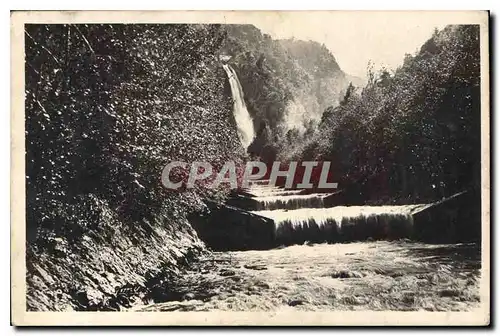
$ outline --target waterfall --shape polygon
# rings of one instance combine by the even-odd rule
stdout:
[[[228,77],[231,89],[234,105],[233,111],[236,123],[239,138],[243,146],[246,150],[252,142],[254,138],[254,128],[252,119],[249,114],[245,104],[243,91],[241,85],[239,81],[236,73],[233,68],[226,64],[223,64],[223,67]]]

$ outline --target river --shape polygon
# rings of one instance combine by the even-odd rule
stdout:
[[[477,244],[427,244],[411,241],[403,237],[398,239],[374,241],[370,238],[363,241],[330,244],[326,243],[315,243],[310,237],[325,241],[329,231],[321,231],[327,222],[340,227],[352,223],[356,226],[372,217],[379,218],[378,222],[402,215],[407,219],[409,212],[423,205],[369,207],[300,208],[309,204],[308,197],[323,197],[314,194],[298,198],[291,211],[286,209],[288,202],[297,196],[298,191],[286,191],[280,188],[266,186],[265,183],[246,190],[261,202],[264,210],[254,212],[275,219],[278,237],[283,234],[281,228],[284,224],[294,228],[295,245],[260,251],[215,252],[193,264],[190,268],[170,282],[168,286],[172,300],[136,307],[138,311],[272,311],[291,310],[328,311],[335,310],[464,311],[479,307],[480,250]],[[308,236],[310,217],[315,218],[316,230],[320,229],[320,235]],[[394,225],[406,225],[410,222],[398,220]],[[304,226],[304,230],[296,230],[297,226]],[[299,216],[298,210],[307,214]]]

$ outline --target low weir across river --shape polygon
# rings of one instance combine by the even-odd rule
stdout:
[[[330,194],[313,193],[309,194],[303,194],[308,190],[285,190],[281,188],[267,185],[268,181],[264,180],[257,184],[252,186],[247,192],[252,195],[257,204],[257,211],[252,212],[257,215],[272,219],[275,224],[275,238],[277,244],[284,245],[327,242],[331,243],[364,240],[395,239],[408,238],[412,235],[413,223],[412,213],[428,206],[424,204],[391,206],[344,206],[326,207],[325,200]]]
[[[309,243],[333,243],[372,240],[393,240],[406,238],[424,242],[447,243],[473,241],[479,241],[481,234],[481,199],[478,191],[470,190],[453,195],[440,201],[428,204],[369,206],[342,206],[341,191],[332,194],[324,193],[312,193],[308,190],[285,189],[281,187],[269,185],[269,180],[258,180],[246,190],[233,191],[232,197],[225,203],[206,200],[208,211],[191,217],[192,224],[206,244],[216,250],[237,250],[268,249],[280,246]],[[255,136],[253,121],[246,107],[243,91],[235,70],[228,64],[223,64],[231,89],[234,104],[233,111],[239,138],[243,148],[248,148]]]
[[[235,191],[230,199],[225,203],[206,201],[209,211],[191,218],[193,225],[202,239],[215,250],[240,250],[267,249],[283,246],[310,243],[341,243],[357,241],[410,239],[424,242],[443,243],[477,241],[480,237],[480,206],[472,204],[471,200],[477,199],[473,192],[465,192],[454,195],[439,202],[424,204],[375,206],[333,206],[326,201],[331,194],[312,193],[306,194],[308,190],[287,190],[280,187],[269,186],[267,180],[262,180],[245,190]]]
[[[331,194],[310,193],[306,190],[290,190],[268,185],[269,180],[262,180],[245,190],[235,191],[232,196],[225,204],[206,200],[209,209],[207,213],[193,217],[192,222],[201,238],[211,247],[216,250],[237,250],[266,249],[297,244],[312,243],[340,243],[356,241],[410,239],[426,242],[447,243],[479,240],[480,236],[480,206],[470,203],[477,198],[472,192],[465,192],[454,195],[439,202],[424,204],[375,206],[334,206],[327,201]]]

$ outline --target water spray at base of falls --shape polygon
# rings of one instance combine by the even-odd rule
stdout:
[[[228,77],[231,89],[232,96],[234,104],[233,111],[236,123],[239,138],[242,145],[246,150],[250,145],[254,139],[255,133],[252,119],[246,107],[243,90],[239,81],[236,73],[232,67],[227,64],[223,64],[223,67]]]

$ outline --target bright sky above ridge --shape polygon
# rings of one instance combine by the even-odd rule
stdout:
[[[409,15],[403,12],[332,12],[316,13],[310,16],[305,15],[299,16],[297,11],[292,15],[282,16],[277,20],[275,15],[266,20],[260,20],[254,24],[265,33],[269,34],[274,38],[294,38],[302,40],[313,40],[324,44],[334,55],[342,70],[351,75],[366,78],[367,64],[371,60],[377,69],[383,66],[394,69],[401,65],[406,53],[414,54],[426,40],[430,38],[435,28],[441,29],[451,22],[447,20],[447,16],[434,12],[414,12]]]

